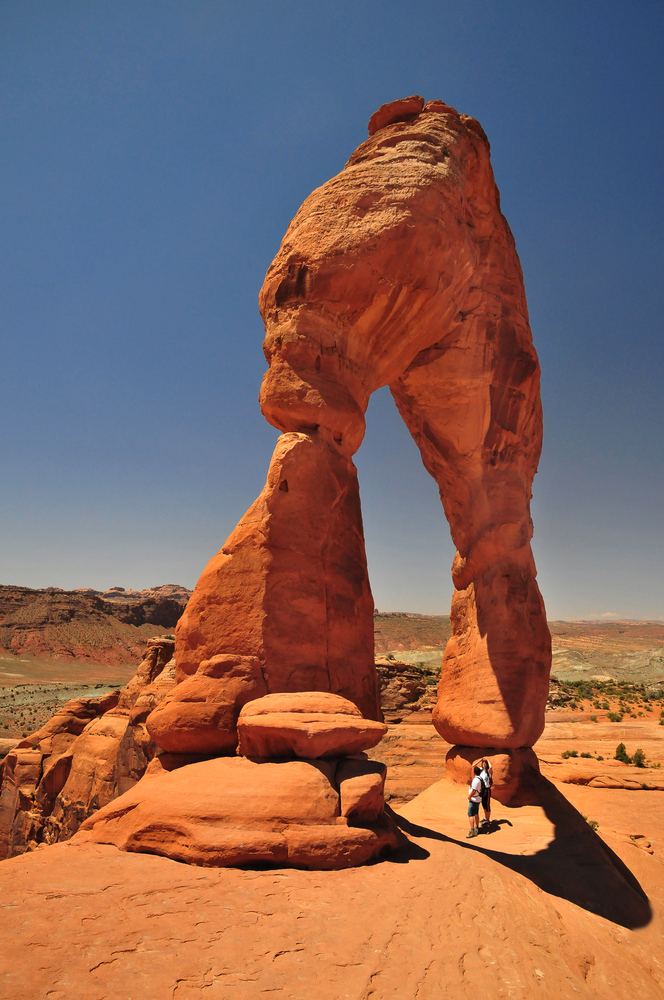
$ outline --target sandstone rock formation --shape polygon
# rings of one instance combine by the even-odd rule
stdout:
[[[220,653],[259,658],[268,692],[317,689],[339,693],[354,702],[368,719],[379,717],[372,655],[372,604],[366,568],[356,475],[352,457],[363,439],[365,410],[372,391],[387,384],[437,486],[457,549],[453,570],[452,636],[446,649],[433,722],[449,742],[476,747],[531,747],[542,731],[551,655],[550,640],[532,558],[529,500],[540,451],[542,430],[538,362],[531,336],[520,265],[492,173],[487,139],[478,122],[443,103],[415,96],[383,106],[370,120],[370,137],[352,155],[343,171],[311,194],[298,211],[267,274],[259,301],[266,328],[264,348],[268,365],[259,400],[266,419],[281,431],[264,491],[203,573],[175,634],[179,677],[195,673],[200,662]]]
[[[136,675],[124,689],[101,697],[70,701],[42,728],[19,743],[7,756],[2,766],[2,786],[0,794],[0,859],[21,853],[41,843],[54,843],[68,839],[89,815],[129,789],[141,778],[156,749],[145,728],[145,719],[176,682],[172,660],[174,640],[158,637],[149,641]]]
[[[387,726],[382,723],[363,719],[355,706],[345,699],[335,695],[316,692],[299,692],[291,694],[274,694],[248,703],[240,712],[237,726],[239,739],[238,752],[247,757],[289,757],[294,755],[300,758],[315,759],[357,754],[376,746],[387,732]]]
[[[136,787],[98,811],[84,822],[72,842],[112,844],[124,851],[156,853],[197,865],[224,867],[261,863],[320,869],[336,869],[358,865],[397,846],[402,841],[397,826],[385,811],[384,791],[385,767],[356,754],[364,747],[374,746],[388,729],[383,724],[363,719],[354,705],[336,696],[313,691],[289,695],[277,694],[251,701],[239,714],[240,757],[218,756],[210,760],[190,762],[177,755],[165,754],[155,758]]]
[[[267,693],[258,658],[220,654],[202,662],[195,674],[183,678],[146,719],[146,728],[156,745],[169,752],[213,754],[234,752],[237,744],[237,719],[242,705]]]
[[[272,460],[265,488],[220,551],[206,567],[189,602],[180,628],[176,632],[176,660],[179,679],[196,671],[202,661],[221,653],[257,657],[261,663],[268,692],[320,690],[337,692],[355,703],[367,718],[376,719],[380,714],[373,656],[373,604],[367,574],[356,471],[350,459],[322,437],[304,433],[289,433],[280,438]]]

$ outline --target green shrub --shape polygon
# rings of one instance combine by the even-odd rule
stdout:
[[[582,752],[580,755],[581,758],[591,758],[592,756],[592,754],[588,752]]]
[[[578,752],[575,750],[566,750],[561,753],[561,756],[563,759],[574,758],[578,757]]]
[[[604,759],[604,757],[600,755],[598,755],[596,759],[599,761],[603,761]]]
[[[599,707],[603,710],[608,711],[610,706],[608,702],[604,700]]]
[[[614,722],[621,722],[623,718],[623,713],[609,712],[608,717],[609,721]]]
[[[621,742],[617,747],[615,754],[614,759],[621,761],[628,764],[632,763],[631,757],[627,754],[625,744]]]
[[[588,817],[584,815],[583,818],[593,831],[596,831],[599,827],[599,822],[595,820],[588,819]]]
[[[598,717],[595,715],[591,715],[590,718],[591,721],[595,723],[599,722],[598,721]]]
[[[637,767],[642,768],[646,766],[645,761],[646,759],[644,751],[640,748],[637,748],[634,753],[632,760],[632,763]]]

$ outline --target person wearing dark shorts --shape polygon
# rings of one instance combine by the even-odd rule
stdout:
[[[469,830],[467,835],[467,839],[477,836],[479,832],[479,809],[482,799],[481,788],[482,790],[482,783],[480,777],[481,769],[476,766],[473,769],[474,775],[471,781],[468,792],[468,804]]]
[[[492,767],[490,761],[485,758],[480,761],[480,779],[482,784],[481,791],[481,802],[484,813],[484,818],[482,821],[482,826],[490,826],[491,820],[491,796],[492,774]]]

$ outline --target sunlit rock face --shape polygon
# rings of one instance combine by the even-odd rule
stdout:
[[[531,550],[530,495],[541,447],[542,428],[538,363],[531,336],[520,265],[491,170],[488,141],[479,123],[444,104],[415,96],[383,106],[371,119],[368,140],[359,146],[342,171],[307,198],[290,225],[261,290],[260,305],[266,328],[264,348],[268,364],[259,399],[265,418],[281,431],[264,491],[205,570],[177,630],[176,657],[180,679],[197,671],[200,663],[222,653],[258,659],[268,692],[315,690],[335,692],[353,701],[368,719],[380,718],[373,658],[372,602],[367,573],[357,479],[352,459],[364,436],[364,416],[371,393],[387,384],[432,476],[436,480],[457,552],[453,567],[452,636],[445,653],[434,724],[446,741],[471,747],[530,747],[542,732],[550,663],[550,640]]]

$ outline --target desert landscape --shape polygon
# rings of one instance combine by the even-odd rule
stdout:
[[[465,789],[445,781],[448,746],[431,726],[431,684],[414,704],[412,681],[396,688],[394,677],[430,680],[393,653],[382,676],[388,732],[368,756],[386,766],[385,801],[407,841],[379,864],[339,871],[310,872],[256,865],[237,869],[202,868],[98,844],[70,845],[69,837],[82,818],[136,777],[127,766],[128,731],[137,731],[137,718],[110,715],[108,696],[63,682],[59,706],[71,694],[69,717],[81,720],[56,742],[47,732],[34,731],[6,758],[0,817],[6,838],[8,793],[15,783],[24,810],[51,805],[51,836],[58,820],[65,839],[46,848],[42,829],[14,821],[13,859],[2,862],[2,893],[11,902],[12,926],[22,929],[2,971],[3,995],[12,999],[62,995],[160,998],[168,995],[252,998],[267,990],[299,996],[438,997],[442,978],[451,997],[466,998],[480,978],[490,996],[571,996],[606,997],[660,996],[664,985],[661,951],[661,909],[664,902],[664,693],[660,687],[618,682],[552,683],[544,732],[535,746],[546,791],[542,806],[509,807],[494,803],[491,831],[470,844],[465,839]],[[44,775],[57,773],[50,763],[72,750],[69,777],[55,802],[45,795]],[[395,644],[418,654],[409,616],[390,616]],[[173,640],[159,636],[148,644],[154,670],[172,652]],[[645,753],[642,767],[614,758],[621,742],[632,759],[638,748]],[[150,676],[145,675],[125,689],[133,699]],[[56,668],[51,661],[32,661],[36,672]],[[133,765],[145,743],[133,738]]]
[[[0,576],[0,1000],[572,1000],[658,1000],[664,997],[664,612],[661,605],[661,366],[657,138],[663,16],[652,7],[527,5],[354,5],[243,4],[91,5],[73,3],[2,11],[1,119],[9,140],[0,192],[6,229],[3,366],[3,559]]]

